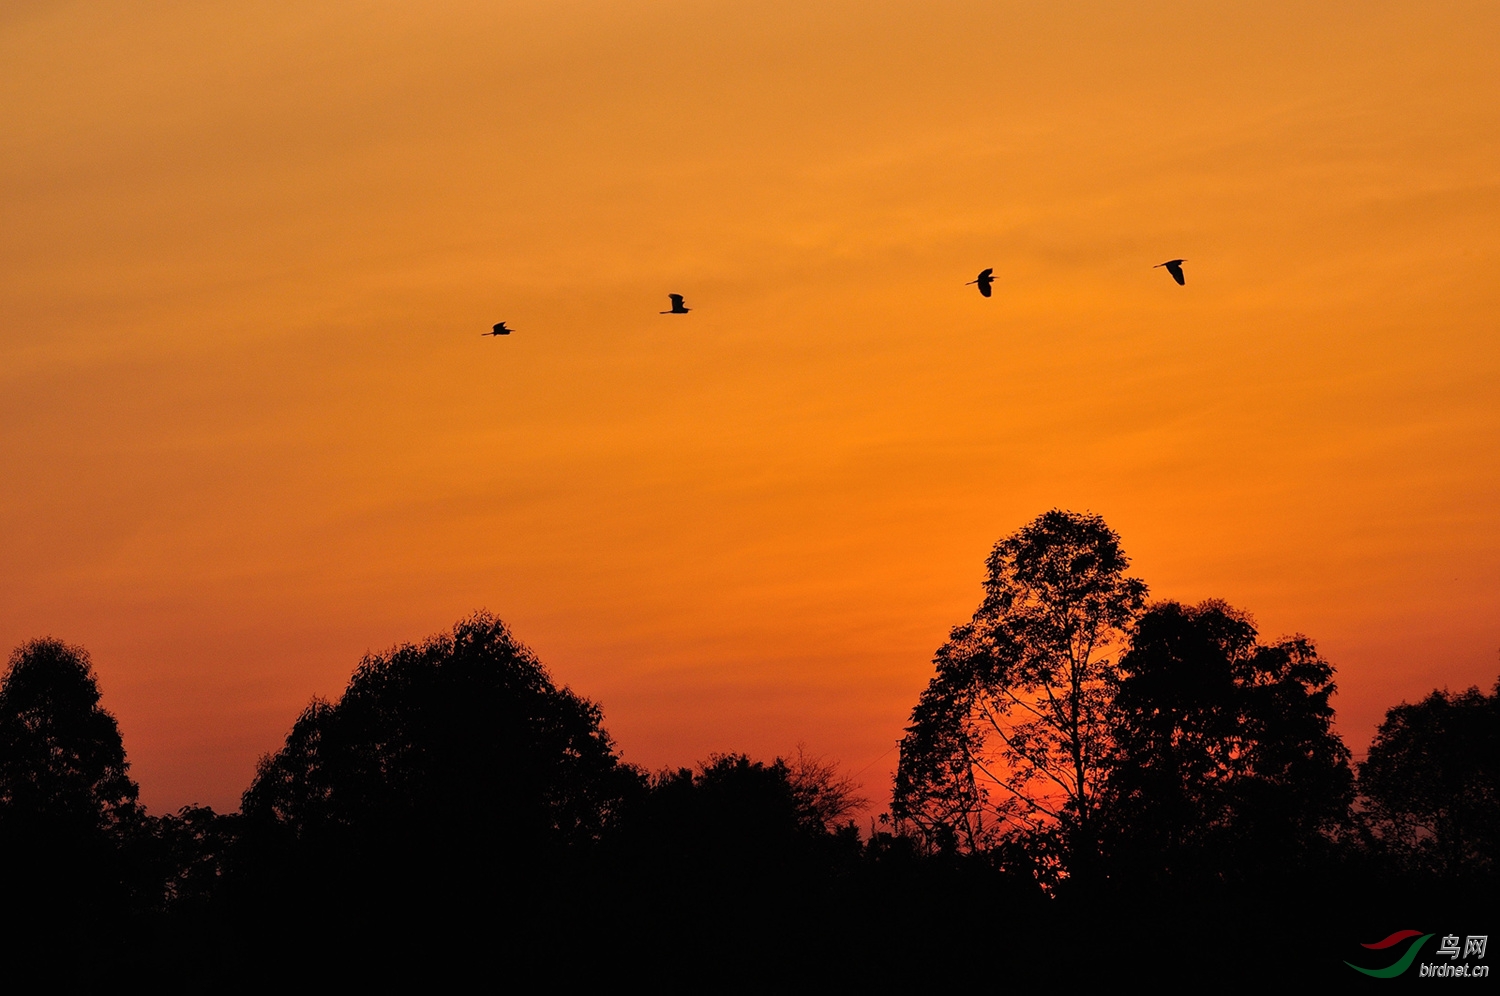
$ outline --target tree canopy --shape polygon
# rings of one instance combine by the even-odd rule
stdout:
[[[13,650],[0,689],[0,889],[14,908],[53,917],[91,916],[106,909],[123,909],[129,891],[127,866],[122,851],[123,838],[137,827],[143,815],[137,803],[138,789],[130,777],[122,740],[115,718],[100,705],[100,693],[86,650],[52,639],[37,639]]]
[[[100,705],[101,697],[87,651],[53,639],[37,639],[13,650],[0,690],[0,820],[11,827],[21,823],[46,827],[48,833],[103,833],[135,813],[138,788],[130,778],[123,744],[115,718]]]
[[[1413,871],[1444,876],[1493,875],[1500,869],[1500,683],[1487,696],[1476,687],[1457,693],[1437,689],[1419,703],[1392,706],[1378,730],[1366,760],[1359,767],[1359,787],[1367,808],[1367,818],[1380,845]]]
[[[970,622],[955,629],[935,658],[936,673],[921,696],[901,744],[892,814],[935,846],[980,849],[1020,837],[1070,851],[1088,850],[1109,748],[1108,721],[1112,668],[1126,631],[1144,604],[1146,584],[1125,574],[1129,564],[1116,535],[1098,515],[1052,510],[998,543],[989,557],[984,599]]]
[[[249,832],[279,834],[285,845],[347,863],[367,854],[397,855],[461,875],[504,864],[520,867],[541,851],[594,841],[618,814],[623,797],[639,784],[639,776],[617,759],[598,706],[555,684],[539,660],[496,618],[482,613],[460,622],[451,632],[363,658],[338,702],[313,701],[296,721],[281,752],[263,759],[242,804]]]
[[[675,863],[698,861],[730,867],[742,875],[771,855],[780,860],[792,853],[823,845],[825,838],[853,828],[844,819],[865,801],[855,795],[852,781],[839,775],[836,766],[800,754],[792,762],[778,757],[768,764],[740,754],[714,754],[696,771],[686,768],[662,772],[651,779],[649,791],[635,811],[630,832],[638,849],[647,840],[651,849],[670,856]]]
[[[1251,617],[1220,601],[1207,601],[1193,608],[1172,602],[1152,606],[1140,619],[1118,667],[1110,730],[1114,745],[1105,795],[1108,848],[1116,874],[1182,881],[1287,868],[1318,854],[1332,836],[1347,827],[1352,793],[1349,752],[1332,728],[1333,668],[1302,635],[1262,645]]]

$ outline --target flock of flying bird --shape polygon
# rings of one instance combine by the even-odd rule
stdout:
[[[975,280],[966,282],[965,286],[976,285],[979,292],[984,298],[992,297],[993,268],[986,268],[979,273]],[[1165,267],[1178,285],[1186,285],[1182,265],[1186,259],[1174,259],[1157,264],[1153,268]],[[684,296],[675,292],[668,295],[671,302],[671,308],[658,314],[687,314],[691,309],[686,306]],[[492,331],[480,334],[486,336],[497,336],[508,335],[515,331],[508,327],[506,322],[502,321],[494,325]]]

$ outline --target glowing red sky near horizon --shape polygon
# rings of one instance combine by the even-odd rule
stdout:
[[[0,12],[0,195],[4,218],[0,355],[0,644],[48,634],[89,648],[149,807],[236,806],[259,755],[275,749],[311,695],[337,696],[362,653],[426,636],[483,607],[502,617],[564,683],[600,702],[625,758],[653,769],[727,750],[836,757],[882,803],[902,727],[949,629],[971,615],[991,544],[1052,506],[1103,514],[1157,598],[1221,598],[1256,615],[1264,638],[1306,632],[1339,668],[1340,729],[1359,753],[1387,706],[1440,687],[1492,686],[1500,669],[1500,59],[1500,8],[1488,3],[840,3],[251,4],[31,3]],[[685,318],[658,316],[675,290],[695,309]],[[1185,256],[1186,287],[1151,265]],[[994,266],[994,299],[962,285]],[[478,336],[501,318],[518,331],[506,340]]]

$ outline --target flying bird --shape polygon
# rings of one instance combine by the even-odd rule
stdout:
[[[496,336],[509,335],[514,331],[507,327],[507,323],[503,321],[493,326],[492,332],[480,333],[484,336]]]
[[[1186,260],[1182,259],[1173,259],[1157,265],[1152,268],[1165,267],[1176,282],[1180,285],[1185,285],[1185,279],[1181,265]]]
[[[672,305],[671,310],[660,312],[660,314],[685,314],[692,310],[685,306],[683,295],[674,293],[669,295]]]
[[[981,295],[987,298],[992,295],[993,268],[986,268],[980,272],[976,279],[968,282],[964,285],[976,285]]]

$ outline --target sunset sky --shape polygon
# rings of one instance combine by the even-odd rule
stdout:
[[[1359,757],[1387,707],[1439,687],[1493,686],[1500,663],[1500,4],[1472,3],[909,2],[69,3],[29,0],[0,6],[0,651],[47,634],[88,648],[151,811],[202,803],[229,810],[311,696],[337,697],[361,655],[443,630],[479,608],[494,612],[572,689],[599,702],[625,759],[653,770],[733,749],[764,757],[804,750],[839,762],[880,810],[902,729],[948,630],[972,615],[992,544],[1053,506],[1103,515],[1158,599],[1222,598],[1256,616],[1264,639],[1305,632],[1338,668],[1339,729]],[[691,315],[661,317],[670,291],[685,294]],[[1152,264],[1186,257],[1184,288]],[[994,266],[993,299],[963,285]],[[503,318],[514,336],[479,337]]]

